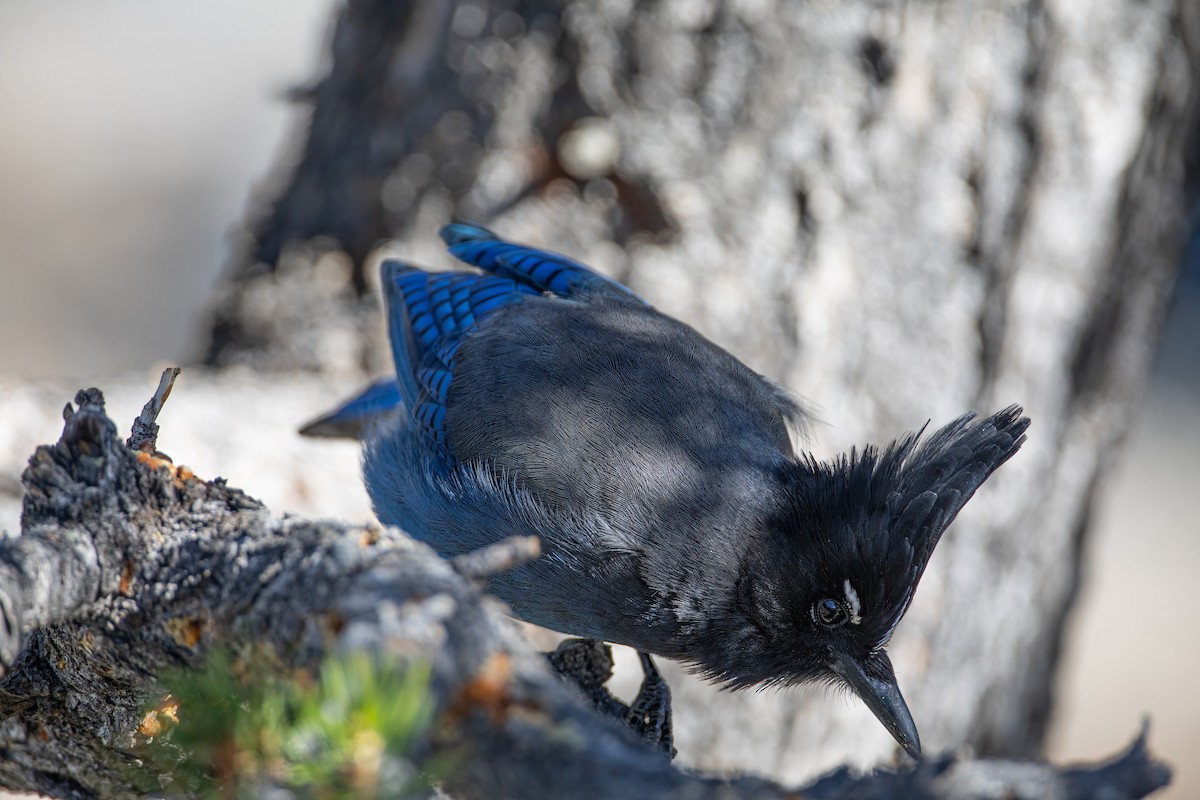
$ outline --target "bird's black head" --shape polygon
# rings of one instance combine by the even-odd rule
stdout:
[[[910,435],[879,451],[871,447],[823,464],[807,456],[792,463],[783,478],[783,508],[748,553],[740,571],[731,615],[749,620],[738,633],[737,654],[726,653],[723,667],[708,671],[731,687],[823,681],[845,684],[860,696],[898,741],[914,758],[920,754],[920,741],[884,648],[908,607],[939,537],[981,483],[1022,445],[1028,420],[1015,405],[979,422],[967,414],[921,442],[919,434]]]

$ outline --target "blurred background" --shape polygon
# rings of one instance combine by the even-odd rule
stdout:
[[[19,528],[19,470],[35,444],[55,440],[61,424],[56,414],[75,388],[97,382],[107,390],[115,419],[131,419],[150,392],[162,364],[194,361],[206,348],[206,310],[220,275],[245,238],[239,226],[298,149],[304,118],[284,97],[320,74],[336,3],[331,0],[262,0],[254,5],[228,0],[164,4],[85,0],[48,4],[34,0],[6,0],[0,7],[0,313],[0,464],[0,529]],[[1151,719],[1151,748],[1178,768],[1174,785],[1163,797],[1200,797],[1200,694],[1193,679],[1200,594],[1200,518],[1194,498],[1200,476],[1200,263],[1192,263],[1182,276],[1151,377],[1118,463],[1100,488],[1078,607],[1068,630],[1048,754],[1056,760],[1091,760],[1122,748],[1147,714]],[[186,371],[164,415],[162,448],[206,476],[220,474],[277,510],[360,518],[370,514],[356,479],[357,453],[351,444],[299,444],[301,457],[323,461],[339,481],[276,480],[258,456],[215,444],[203,434],[235,409],[253,404],[255,376],[236,368],[191,394]],[[261,423],[281,438],[347,388],[315,376],[292,401],[283,400]],[[172,413],[204,421],[197,431],[171,427]]]

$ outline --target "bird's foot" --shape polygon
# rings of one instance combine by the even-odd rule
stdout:
[[[674,755],[669,688],[647,654],[639,653],[644,673],[642,685],[632,705],[627,705],[612,695],[605,685],[612,675],[613,664],[611,648],[608,644],[594,640],[582,639],[567,639],[562,642],[554,652],[546,654],[551,665],[559,675],[579,688],[598,712],[623,724],[632,730],[644,741],[662,751],[671,759]]]
[[[676,753],[673,744],[673,731],[670,689],[655,666],[650,655],[639,651],[638,655],[642,666],[644,677],[639,691],[626,716],[626,723],[637,732],[646,742],[658,747],[669,759],[673,759]]]
[[[599,641],[588,639],[566,639],[552,652],[546,654],[551,666],[562,678],[578,687],[588,699],[596,710],[605,716],[620,720],[628,713],[628,707],[609,692],[605,685],[612,675],[613,663],[610,645]]]

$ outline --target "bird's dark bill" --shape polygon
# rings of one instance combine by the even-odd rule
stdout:
[[[888,677],[883,679],[869,674],[856,659],[846,656],[836,656],[830,666],[853,690],[865,703],[908,754],[915,759],[920,759],[921,748],[916,726],[898,686],[886,654],[878,653],[871,657],[877,660],[882,659],[881,667]]]

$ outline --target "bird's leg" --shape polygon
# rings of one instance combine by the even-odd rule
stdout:
[[[567,639],[562,642],[554,652],[546,654],[552,667],[560,676],[580,689],[599,713],[623,724],[633,730],[642,740],[667,754],[668,758],[674,757],[669,689],[648,655],[639,653],[644,675],[639,692],[632,705],[628,706],[613,696],[605,686],[612,674],[613,664],[610,646],[602,642],[584,639]]]
[[[642,736],[644,740],[660,749],[671,759],[675,756],[676,752],[673,746],[673,732],[670,689],[658,671],[649,654],[639,651],[638,655],[642,666],[644,677],[638,693],[626,715],[626,723]]]

